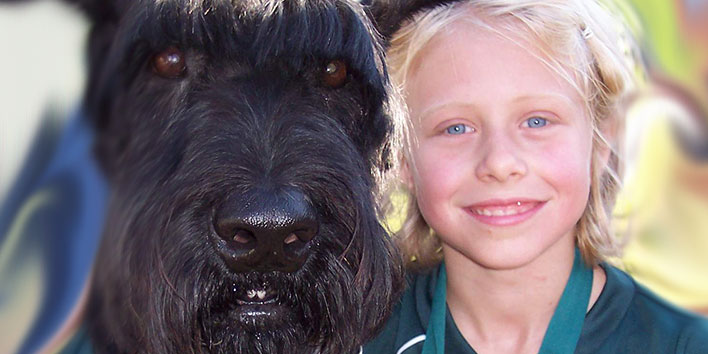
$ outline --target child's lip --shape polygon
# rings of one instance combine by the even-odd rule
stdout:
[[[542,200],[525,198],[510,198],[508,199],[490,199],[470,205],[465,209],[476,219],[483,223],[496,226],[505,226],[514,225],[523,222],[529,218],[545,205],[546,201]]]

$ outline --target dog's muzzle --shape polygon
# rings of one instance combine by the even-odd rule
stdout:
[[[316,235],[319,227],[314,209],[303,193],[293,188],[285,188],[275,191],[271,188],[259,188],[243,194],[231,194],[214,212],[213,223],[215,234],[214,240],[218,251],[230,269],[236,272],[258,271],[263,272],[274,271],[293,272],[299,269],[307,259],[311,242]]]

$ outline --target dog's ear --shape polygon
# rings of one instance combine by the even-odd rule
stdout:
[[[420,11],[460,0],[362,0],[363,4],[368,6],[376,28],[383,37],[387,40],[398,30],[402,23]]]

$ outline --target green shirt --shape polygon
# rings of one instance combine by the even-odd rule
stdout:
[[[607,280],[603,290],[597,301],[586,316],[575,353],[708,353],[708,319],[687,312],[672,306],[638,284],[628,275],[614,267],[602,264],[607,276]],[[380,334],[364,347],[364,354],[409,354],[420,353],[422,349],[438,272],[437,270],[415,277]],[[475,353],[474,349],[467,343],[454,322],[448,309],[446,314],[445,345],[446,353]]]

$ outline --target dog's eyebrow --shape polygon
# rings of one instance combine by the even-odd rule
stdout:
[[[290,0],[270,1],[255,0],[235,2],[227,0],[215,1],[195,0],[187,2],[176,0],[142,2],[140,22],[136,24],[136,32],[133,38],[145,40],[155,47],[178,44],[199,49],[228,60],[241,60],[256,68],[276,58],[289,61],[290,66],[300,67],[313,58],[335,59],[343,58],[357,71],[372,74],[365,80],[378,84],[383,70],[381,41],[359,2],[351,0],[313,1],[294,1]]]

